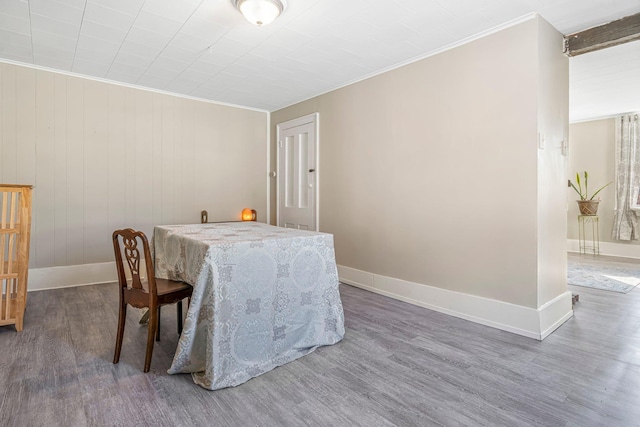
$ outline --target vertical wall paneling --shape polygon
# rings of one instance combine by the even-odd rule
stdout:
[[[53,230],[54,252],[54,266],[60,266],[67,265],[67,173],[67,163],[68,159],[67,152],[67,122],[68,118],[67,113],[67,77],[55,73],[54,78],[54,151],[53,155],[54,173],[53,181],[54,185],[53,195],[54,199],[54,223]]]
[[[152,178],[151,197],[153,209],[153,224],[163,224],[162,206],[162,188],[164,172],[163,155],[163,141],[165,137],[162,132],[163,117],[162,116],[162,101],[163,95],[157,94],[153,94],[152,99],[152,149],[148,154],[152,161],[151,166]]]
[[[110,86],[108,95],[109,99],[108,114],[108,127],[109,131],[108,138],[108,218],[108,234],[112,233],[114,230],[123,228],[127,225],[125,212],[126,210],[126,190],[127,186],[126,177],[126,103],[125,88],[118,86]]]
[[[34,184],[31,268],[76,266],[114,261],[110,237],[113,230],[125,227],[138,228],[151,235],[154,224],[198,223],[200,210],[208,209],[211,221],[236,220],[241,209],[248,206],[262,211],[266,210],[265,173],[267,113],[201,102],[8,64],[0,64],[0,180],[4,183]],[[82,278],[73,278],[74,283],[85,283]],[[53,283],[47,286],[65,285]]]
[[[67,192],[66,196],[67,210],[67,265],[76,265],[84,263],[84,152],[84,114],[85,110],[83,92],[83,80],[73,78],[67,80]]]
[[[211,161],[209,165],[204,165],[206,179],[214,180],[214,173],[221,175],[225,179],[218,179],[214,181],[212,187],[205,189],[204,193],[206,196],[205,202],[209,203],[215,203],[215,194],[219,194],[226,199],[229,195],[229,188],[226,184],[227,180],[238,179],[244,179],[228,173],[228,169],[232,167],[241,170],[243,166],[235,163],[230,155],[229,138],[224,138],[224,133],[218,128],[213,128],[210,126],[205,129],[207,133],[208,138],[203,138],[206,148],[211,154]],[[208,105],[205,111],[206,116],[220,114],[224,116],[225,120],[229,120],[228,111],[219,111],[216,105]],[[236,132],[242,132],[239,128]]]
[[[162,170],[161,185],[161,210],[162,216],[161,223],[166,224],[172,224],[177,222],[174,209],[174,199],[175,171],[180,166],[175,157],[174,128],[174,116],[175,106],[173,97],[163,96],[161,99],[161,120],[162,124],[161,133],[162,137],[161,150],[162,154],[161,159]]]
[[[244,173],[250,173],[250,171],[245,172],[241,163],[236,163],[233,150],[228,143],[234,136],[243,134],[246,130],[245,128],[231,129],[230,131],[236,135],[229,134],[226,130],[218,129],[213,130],[212,138],[207,142],[207,146],[216,153],[211,166],[214,169],[228,180],[236,179],[241,180],[246,179]],[[229,187],[225,185],[225,180],[218,180],[214,185],[216,186],[210,190],[217,194],[221,194],[225,197],[234,197],[229,191]],[[208,114],[220,114],[224,116],[226,120],[233,120],[232,112],[227,110],[223,111],[218,109],[218,106],[211,105]],[[212,202],[212,194],[209,194],[207,200]],[[239,218],[239,211],[234,215]],[[212,170],[208,170],[207,173],[212,173]]]
[[[181,190],[183,183],[183,163],[182,159],[183,155],[182,126],[182,115],[181,113],[184,107],[184,104],[181,99],[175,97],[174,102],[175,107],[173,112],[174,122],[173,136],[174,140],[173,167],[173,177],[174,181],[172,198],[174,202],[174,213],[176,222],[189,222],[188,217],[183,217],[183,215],[189,213],[182,208],[184,201]]]
[[[153,122],[152,117],[153,113],[152,104],[154,95],[151,92],[136,92],[135,103],[136,112],[134,152],[135,160],[134,192],[135,196],[134,228],[143,230],[146,233],[150,233],[152,229],[152,202],[153,174],[152,162],[153,132]]]
[[[16,74],[16,103],[17,107],[16,112],[16,120],[17,124],[16,131],[17,156],[16,169],[16,180],[18,184],[29,185],[35,185],[36,169],[36,111],[35,107],[36,79],[36,71],[32,69],[26,69],[25,71]],[[37,245],[30,245],[30,266],[36,265],[37,261],[36,255],[37,249]],[[33,208],[32,215],[32,230],[37,229],[38,211]],[[37,199],[39,190],[35,187],[33,197]]]
[[[135,178],[136,174],[135,151],[135,116],[136,112],[135,103],[135,96],[136,92],[131,91],[127,91],[125,95],[125,150],[124,155],[125,171],[125,180],[126,184],[124,189],[125,197],[125,224],[131,227],[135,222]]]
[[[37,211],[33,213],[35,231],[33,240],[37,248],[35,264],[45,267],[55,266],[54,257],[55,248],[54,241],[55,215],[53,215],[55,204],[55,175],[54,148],[55,138],[54,133],[55,105],[54,74],[37,70],[36,75],[36,145],[35,149],[36,155],[35,159],[37,164],[35,184],[34,201]]]
[[[206,136],[207,132],[206,125],[206,105],[197,105],[194,109],[193,144],[193,149],[195,153],[200,153],[210,159],[210,154],[208,150],[208,142]],[[211,206],[210,198],[206,191],[207,187],[203,184],[209,179],[207,167],[211,165],[206,165],[194,157],[194,179],[193,186],[196,200],[198,200],[203,207],[202,209],[207,209],[203,206]],[[220,220],[210,213],[209,217],[209,221]]]
[[[17,114],[17,181],[23,184],[35,184],[36,159],[35,155],[36,147],[36,138],[35,134],[36,128],[35,102],[36,82],[36,70],[28,69],[23,72],[16,75],[17,98],[16,96]]]
[[[107,143],[108,93],[106,85],[93,81],[85,81],[84,86],[85,113],[84,120],[84,187],[84,263],[95,263],[103,261],[110,252],[104,242],[109,241],[110,235],[107,230],[108,226],[108,200],[106,196],[108,192],[108,152]]]
[[[0,69],[2,75],[0,105],[1,117],[0,115],[2,138],[2,155],[0,158],[0,178],[3,183],[17,184],[17,178],[17,113],[16,90],[17,92],[16,79],[16,71],[15,67],[5,64],[1,64]]]
[[[180,206],[182,209],[181,219],[187,222],[194,221],[198,218],[201,210],[206,209],[213,215],[212,207],[201,204],[200,200],[196,200],[194,188],[195,184],[195,173],[194,169],[195,159],[194,136],[194,103],[182,101],[183,105],[181,110],[182,120],[182,148],[183,152],[182,161],[182,187],[180,193],[182,194],[183,200]]]

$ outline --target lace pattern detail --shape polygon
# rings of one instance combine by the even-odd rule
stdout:
[[[311,352],[319,346],[335,344],[344,337],[344,315],[338,287],[338,278],[332,234],[286,229],[253,222],[239,223],[205,224],[155,227],[154,244],[157,277],[181,280],[194,285],[194,290],[181,337],[169,373],[191,373],[195,382],[209,390],[239,385],[254,377]]]

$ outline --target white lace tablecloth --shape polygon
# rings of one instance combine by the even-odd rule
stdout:
[[[254,222],[163,226],[154,227],[155,268],[157,277],[184,281],[194,286],[193,294],[182,333],[169,373],[190,373],[197,384],[212,390],[241,384],[252,378],[312,352],[319,346],[335,344],[344,337],[344,315],[339,293],[337,269],[332,234],[281,228]]]

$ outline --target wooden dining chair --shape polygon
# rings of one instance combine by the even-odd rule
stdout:
[[[181,333],[182,321],[182,299],[191,297],[193,288],[188,283],[157,278],[155,276],[153,262],[147,238],[143,232],[129,228],[114,231],[112,235],[118,276],[120,306],[116,344],[113,363],[119,363],[125,325],[127,304],[137,308],[149,308],[149,314],[148,335],[144,368],[144,372],[149,372],[154,344],[154,336],[159,341],[159,308],[164,305],[178,303],[178,333]],[[141,251],[143,252],[146,263],[146,280],[141,277]],[[126,272],[130,273],[131,280],[127,280]]]

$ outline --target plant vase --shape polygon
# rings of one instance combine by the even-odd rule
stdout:
[[[579,209],[581,215],[596,215],[598,210],[599,200],[577,200],[578,205]]]

